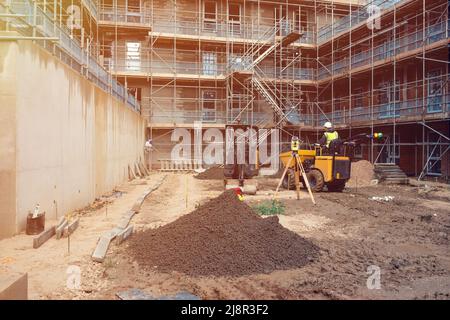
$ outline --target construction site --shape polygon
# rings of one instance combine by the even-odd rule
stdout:
[[[245,300],[450,299],[450,29],[450,0],[13,0],[0,0],[0,300],[19,299],[58,300],[62,299],[163,300]]]

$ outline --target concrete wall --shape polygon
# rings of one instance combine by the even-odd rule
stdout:
[[[56,207],[59,217],[63,214],[85,206],[101,195],[109,191],[128,178],[127,166],[143,158],[143,151],[145,123],[140,115],[96,86],[42,49],[28,41],[0,42],[0,226],[0,238],[12,235],[24,229],[28,210],[32,210],[37,202],[45,210],[48,218],[56,218]]]

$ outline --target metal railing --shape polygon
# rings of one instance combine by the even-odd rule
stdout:
[[[100,12],[99,17],[100,21],[127,23],[148,25],[149,27],[151,24],[151,15],[147,10],[138,8],[129,7],[113,5],[101,4],[99,11]]]
[[[321,80],[331,76],[331,74],[337,75],[348,71],[351,69],[370,64],[372,61],[375,62],[389,58],[399,54],[414,50],[423,46],[431,44],[447,38],[448,34],[448,21],[442,21],[426,28],[426,39],[423,38],[423,32],[420,30],[398,38],[398,39],[387,41],[373,48],[373,53],[371,49],[352,55],[350,60],[346,58],[324,67],[319,68],[318,73],[318,80]]]
[[[139,73],[152,74],[169,74],[175,76],[176,74],[183,75],[203,76],[224,77],[226,66],[224,63],[211,65],[209,64],[205,65],[197,62],[185,62],[181,61],[173,62],[156,62],[145,59],[140,60],[120,59],[112,60],[114,59],[105,59],[105,67],[112,72],[119,72],[129,74]]]
[[[212,61],[226,61],[226,56],[224,52],[201,52],[190,50],[177,50],[175,55],[174,50],[168,50],[159,48],[152,50],[147,47],[143,47],[136,51],[132,57],[127,58],[126,46],[119,42],[117,45],[101,47],[105,51],[110,51],[114,57],[104,59],[104,67],[111,72],[120,72],[130,74],[140,73],[153,74],[175,74],[222,77],[226,74],[232,71],[247,70],[251,69],[252,59],[250,55],[244,57],[235,55],[229,56],[227,64],[218,62],[212,64],[210,60],[203,62],[202,55],[204,53],[210,54],[213,58]],[[259,66],[265,77],[293,80],[307,80],[314,81],[316,78],[316,74],[313,68],[309,68],[292,65],[287,68],[275,67],[270,63],[262,62]],[[182,60],[177,60],[180,56]]]
[[[270,18],[259,18],[257,19],[253,16],[241,16],[239,21],[230,21],[228,16],[224,14],[217,14],[215,20],[210,20],[204,19],[200,16],[198,11],[180,11],[164,9],[153,9],[146,7],[136,8],[114,5],[109,5],[103,4],[99,6],[99,21],[105,21],[127,23],[136,23],[148,25],[154,32],[167,33],[182,35],[207,36],[253,40],[259,39],[263,35],[280,22]],[[315,32],[313,26],[294,26],[292,21],[289,21],[290,29],[294,29],[300,31],[304,36],[295,42],[300,43],[315,44]]]
[[[225,124],[234,120],[234,118],[237,114],[228,113],[225,111],[205,110],[201,111],[181,110],[166,110],[154,112],[149,116],[151,123],[166,123],[189,124],[199,121],[204,123]],[[244,113],[239,116],[242,124],[252,124],[258,121],[263,121],[267,122],[271,120],[271,114],[263,112],[254,112],[250,114]]]
[[[424,107],[422,98],[418,98],[395,102],[377,104],[372,107],[362,107],[354,108],[350,110],[345,109],[318,115],[318,126],[327,121],[331,118],[334,124],[346,124],[346,125],[364,122],[377,121],[398,118],[412,117],[414,116],[419,117],[423,115],[426,116],[430,116],[436,114],[446,113],[450,112],[450,94],[443,94],[426,97]]]
[[[398,3],[403,0],[374,0],[368,2],[365,6],[353,11],[348,15],[338,19],[338,20],[331,24],[321,27],[318,32],[318,37],[317,42],[320,44],[326,41],[331,39],[332,37],[349,30],[362,22],[366,22],[370,15],[370,6],[376,6],[383,10],[383,9],[387,9]]]

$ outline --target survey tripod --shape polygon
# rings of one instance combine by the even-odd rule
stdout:
[[[293,170],[294,168],[294,174],[295,184],[296,190],[297,200],[300,199],[300,174],[302,177],[305,185],[307,189],[313,204],[316,204],[309,182],[307,178],[305,170],[298,153],[300,145],[300,141],[297,137],[293,137],[291,141],[291,156],[286,165],[283,173],[275,192],[275,196],[277,194],[280,187],[285,176],[290,168],[292,163],[294,163]]]

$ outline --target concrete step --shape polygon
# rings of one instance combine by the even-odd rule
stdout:
[[[398,168],[399,169],[395,169],[385,170],[375,169],[374,172],[378,172],[382,173],[386,172],[387,173],[394,172],[392,173],[399,172],[403,172],[402,170]]]
[[[397,165],[390,165],[388,166],[374,166],[375,169],[381,169],[386,170],[395,168],[399,168],[399,166]]]
[[[399,173],[397,174],[381,175],[379,175],[379,177],[387,179],[385,178],[407,178],[407,175],[403,173]]]
[[[408,184],[409,180],[407,176],[399,166],[395,164],[389,163],[384,163],[382,164],[375,164],[374,172],[380,181],[386,184]]]
[[[409,184],[409,179],[407,178],[387,178],[383,180],[384,183],[389,184]]]

